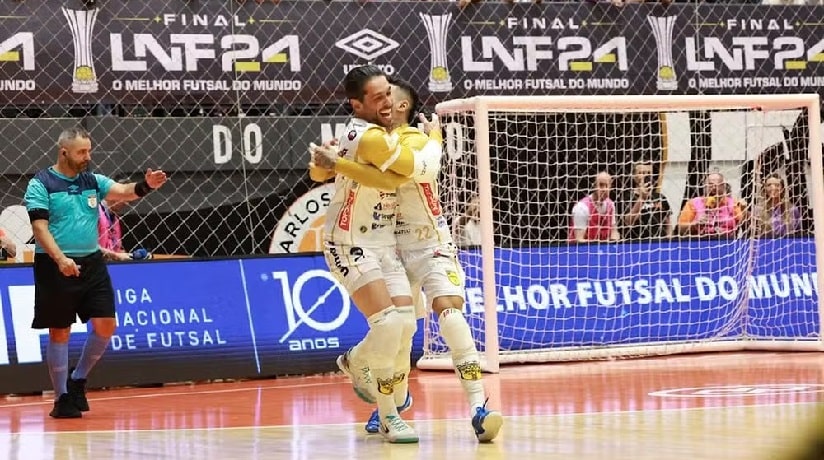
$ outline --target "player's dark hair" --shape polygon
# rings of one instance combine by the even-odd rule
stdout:
[[[385,73],[378,67],[374,65],[366,65],[353,68],[346,75],[344,79],[344,87],[347,99],[355,99],[363,102],[364,91],[364,87],[369,80],[376,77],[385,76]]]
[[[409,96],[409,100],[411,108],[407,115],[407,123],[413,124],[419,110],[420,100],[419,95],[409,82],[396,77],[388,77],[389,83],[405,92]]]

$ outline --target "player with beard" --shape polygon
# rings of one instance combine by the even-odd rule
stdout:
[[[327,211],[323,236],[325,258],[330,271],[347,291],[369,325],[369,331],[361,342],[338,358],[338,366],[352,381],[356,394],[365,401],[378,404],[381,434],[391,443],[418,443],[418,435],[398,414],[394,390],[398,379],[394,371],[395,363],[416,330],[416,317],[406,272],[396,254],[394,231],[397,200],[395,191],[365,186],[357,180],[318,165],[310,165],[310,178],[321,182],[335,176],[335,191]],[[410,148],[385,129],[391,124],[392,107],[391,88],[384,73],[376,66],[369,65],[352,69],[344,78],[344,88],[354,116],[347,125],[334,153],[354,164],[370,165],[380,172],[389,172],[415,180],[429,180],[437,174],[442,152],[442,139],[437,118],[433,119],[430,138],[417,150]]]
[[[98,241],[99,202],[104,199],[115,201],[131,201],[146,195],[166,182],[166,173],[148,169],[142,182],[124,184],[115,182],[106,176],[89,172],[92,146],[89,134],[80,127],[63,130],[58,139],[58,156],[56,164],[36,173],[27,186],[25,202],[30,219],[36,244],[33,268],[35,291],[33,329],[49,329],[46,359],[55,395],[54,407],[49,416],[56,418],[77,418],[90,409],[84,389],[87,377],[107,347],[116,325],[114,291]],[[91,321],[92,325],[76,368],[70,374],[68,343],[72,325],[77,317],[84,323]]]
[[[457,258],[457,252],[440,203],[437,176],[424,180],[413,180],[390,171],[382,172],[369,165],[356,163],[336,155],[333,149],[315,148],[315,162],[356,180],[363,185],[389,190],[397,190],[398,206],[396,210],[395,240],[402,263],[410,279],[413,294],[423,289],[430,307],[438,319],[440,333],[450,350],[457,375],[469,402],[473,428],[476,436],[482,442],[489,442],[497,436],[503,423],[501,412],[486,409],[487,399],[481,378],[479,356],[468,324],[463,314],[465,300],[463,271]],[[414,121],[419,99],[415,90],[407,82],[392,79],[392,135],[397,136],[401,143],[415,149],[421,149],[429,141],[429,137],[409,124]],[[403,343],[395,365],[395,401],[399,408],[407,408],[411,400],[407,395],[412,342]],[[375,411],[366,426],[366,431],[376,433],[379,429],[379,414]]]

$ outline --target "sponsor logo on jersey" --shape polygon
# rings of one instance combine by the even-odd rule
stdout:
[[[350,190],[347,196],[342,209],[340,213],[337,225],[343,230],[348,231],[350,230],[351,221],[353,210],[355,198],[355,191]]]
[[[432,185],[428,183],[421,183],[420,187],[424,195],[427,205],[431,212],[433,216],[439,216],[442,212],[440,204],[438,198],[433,189]]]

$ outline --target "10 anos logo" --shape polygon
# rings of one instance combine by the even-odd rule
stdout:
[[[288,271],[276,271],[271,273],[272,280],[278,282],[285,308],[288,330],[280,339],[279,344],[288,340],[289,351],[299,351],[340,348],[340,337],[327,334],[340,328],[350,316],[351,302],[344,288],[336,281],[331,273],[325,270],[314,269],[301,273],[291,284]],[[300,325],[304,325],[321,334],[314,334],[310,337],[291,338]],[[328,314],[330,308],[337,312],[336,316]],[[311,282],[312,288],[306,287]]]

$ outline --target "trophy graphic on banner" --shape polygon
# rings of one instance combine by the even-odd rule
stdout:
[[[672,53],[673,39],[673,30],[676,16],[658,17],[648,16],[647,19],[653,31],[656,44],[658,57],[657,80],[657,88],[660,90],[677,90],[677,78],[675,73]]]
[[[452,16],[451,12],[444,15],[429,15],[422,13],[418,13],[425,26],[430,46],[430,52],[431,62],[428,86],[429,90],[434,93],[451,91],[453,87],[449,73],[447,63],[447,47],[446,47],[448,31]]]
[[[76,93],[96,93],[98,89],[98,83],[94,69],[92,45],[92,36],[98,9],[82,10],[72,10],[62,7],[62,11],[68,22],[73,38],[75,57],[72,86],[72,91]]]

